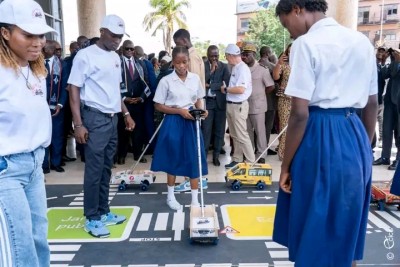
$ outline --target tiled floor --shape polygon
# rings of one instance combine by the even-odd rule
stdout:
[[[70,162],[64,167],[66,171],[63,173],[58,173],[54,171],[46,175],[46,184],[83,184],[83,176],[84,164],[78,159],[74,162]],[[209,173],[207,176],[210,182],[224,182],[225,172],[224,165],[231,161],[229,154],[231,148],[225,145],[226,155],[221,155],[220,158],[221,166],[215,167],[212,163],[212,154],[209,152],[208,159],[208,165]],[[387,169],[388,166],[373,166],[373,181],[387,181],[392,179],[394,172]],[[281,163],[278,159],[278,156],[267,156],[267,163],[271,164],[273,171],[273,181],[279,181],[280,167]],[[119,171],[132,168],[134,163],[133,156],[128,156],[125,165],[116,165],[116,168],[112,171]],[[141,163],[137,166],[136,170],[145,170],[150,168],[151,156],[145,156],[149,162],[145,164]],[[156,183],[166,183],[166,174],[162,173],[157,173]],[[375,159],[379,158],[381,154],[381,148],[375,148]],[[392,156],[391,160],[394,160],[395,152],[395,148],[392,151]],[[177,177],[177,182],[181,181],[182,178]],[[271,140],[272,140],[276,137],[272,135]],[[271,148],[275,148],[275,143]],[[229,144],[228,140],[224,143]]]

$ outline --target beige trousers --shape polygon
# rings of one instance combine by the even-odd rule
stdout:
[[[235,149],[232,158],[233,161],[238,162],[243,162],[243,153],[247,162],[255,162],[255,157],[253,148],[247,129],[247,121],[249,106],[248,102],[246,100],[240,104],[227,104],[227,119],[229,130],[230,136],[232,137]]]

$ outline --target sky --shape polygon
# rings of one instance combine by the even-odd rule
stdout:
[[[221,43],[226,45],[230,43],[236,43],[236,27],[237,23],[236,12],[236,0],[190,0],[191,5],[191,9],[184,9],[187,19],[188,30],[191,32],[192,41],[196,40],[203,41],[210,40],[212,45]],[[145,32],[142,23],[146,14],[152,11],[148,0],[106,0],[106,15],[111,14],[115,14],[124,19],[126,26],[126,30],[134,44],[142,46],[147,54],[164,50],[162,39],[162,32],[156,37],[152,37],[150,32]],[[64,21],[65,43],[67,45],[76,39],[79,35],[77,13],[77,0],[62,0]]]

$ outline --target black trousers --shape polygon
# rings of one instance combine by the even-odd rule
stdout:
[[[125,130],[125,125],[124,120],[121,113],[120,118],[118,125],[118,158],[125,158],[127,155],[131,141],[132,147],[132,152],[136,161],[142,153],[145,142],[146,135],[145,120],[145,111],[143,103],[140,104],[131,104],[127,105],[128,110],[131,116],[135,123],[135,129],[131,132]]]
[[[108,202],[109,190],[109,186],[111,175],[111,169],[113,165],[113,158],[115,154],[117,145],[117,129],[118,119],[117,115],[111,117],[91,110],[81,109],[82,120],[89,133],[88,140],[84,147],[85,154],[86,158],[84,174],[84,214],[87,219],[96,220],[100,220],[101,215],[108,213],[110,211]]]
[[[269,144],[271,132],[274,125],[275,114],[275,110],[267,110],[265,117],[265,122],[266,134],[267,144]]]
[[[398,115],[397,105],[394,104],[390,101],[384,101],[383,123],[383,127],[382,146],[382,153],[381,157],[386,158],[390,158],[391,154],[392,142],[394,136],[395,140],[395,144],[397,148],[397,152],[396,159],[399,159],[399,149],[400,145],[398,133],[399,124]]]
[[[202,130],[204,141],[204,146],[207,154],[212,139],[214,144],[213,157],[218,158],[224,143],[224,138],[226,122],[226,109],[222,109],[218,108],[217,104],[216,99],[206,98],[206,106],[208,113],[207,117],[202,123]]]

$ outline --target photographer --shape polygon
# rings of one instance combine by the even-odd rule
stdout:
[[[383,144],[381,157],[373,162],[373,165],[391,165],[387,168],[390,170],[395,170],[397,166],[400,157],[399,150],[400,144],[398,136],[398,93],[400,86],[400,73],[398,69],[400,61],[400,52],[389,48],[388,51],[391,61],[390,66],[381,68],[381,78],[384,80],[389,78],[386,92],[383,98],[384,111],[383,112],[383,131],[382,140]],[[397,150],[396,159],[390,164],[391,149],[393,136],[394,136]]]

